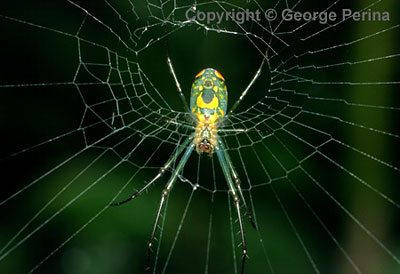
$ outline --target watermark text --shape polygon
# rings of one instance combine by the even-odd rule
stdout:
[[[186,10],[185,15],[187,20],[210,24],[220,24],[227,21],[233,21],[239,24],[251,21],[255,21],[259,22],[263,20],[273,21],[278,20],[282,21],[307,22],[315,21],[321,24],[332,24],[337,22],[349,20],[356,21],[374,22],[385,21],[390,21],[390,13],[387,11],[374,11],[370,9],[359,11],[354,11],[350,9],[343,9],[340,11],[296,11],[289,9],[284,9],[280,11],[273,9],[262,11],[258,9],[253,11],[248,9],[244,10],[238,10],[208,11],[202,11],[192,7]]]

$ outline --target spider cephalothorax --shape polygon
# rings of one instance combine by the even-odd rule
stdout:
[[[217,132],[216,128],[218,119],[225,115],[227,107],[227,90],[223,76],[216,70],[211,68],[210,68],[206,68],[196,75],[192,88],[191,93],[190,107],[192,112],[195,116],[197,121],[196,131],[196,135],[193,141],[196,146],[196,149],[198,153],[206,152],[211,156],[214,151],[217,140],[216,136]]]
[[[195,133],[195,137],[193,141],[196,145],[196,149],[198,153],[202,153],[203,152],[208,153],[211,158],[213,151],[214,153],[214,146],[216,145],[217,141],[217,133],[216,126],[215,122],[211,123],[210,123],[199,121],[196,128]]]

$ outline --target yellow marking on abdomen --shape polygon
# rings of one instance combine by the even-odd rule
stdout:
[[[217,97],[215,95],[213,98],[210,103],[205,103],[203,99],[201,94],[197,97],[196,104],[198,108],[216,109],[219,105],[219,101]]]

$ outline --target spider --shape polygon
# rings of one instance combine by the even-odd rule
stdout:
[[[235,208],[238,217],[241,240],[242,256],[241,269],[241,273],[244,274],[244,267],[247,256],[247,247],[241,211],[240,203],[243,204],[250,222],[256,230],[256,226],[253,217],[247,205],[242,191],[238,174],[235,170],[223,140],[217,133],[224,131],[217,128],[226,116],[227,108],[227,89],[224,78],[221,73],[212,68],[207,68],[202,70],[196,75],[191,89],[190,104],[190,109],[183,94],[167,50],[167,62],[175,82],[177,90],[186,109],[192,114],[195,125],[195,130],[177,149],[152,180],[144,185],[142,188],[125,200],[111,204],[111,206],[118,206],[126,203],[136,198],[140,195],[151,185],[164,174],[167,169],[175,162],[179,155],[183,154],[177,166],[162,191],[159,205],[149,241],[147,247],[149,252],[152,248],[156,230],[164,204],[176,181],[193,151],[196,150],[198,154],[206,153],[211,157],[215,153],[218,159],[227,183]],[[259,68],[248,85],[230,111],[230,115],[237,107],[260,74],[266,58],[263,59]],[[244,131],[239,129],[235,131]]]

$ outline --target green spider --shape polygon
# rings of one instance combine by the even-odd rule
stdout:
[[[154,178],[143,187],[127,199],[116,203],[111,204],[111,206],[116,206],[124,204],[136,198],[165,173],[166,170],[175,162],[179,155],[183,154],[177,166],[162,192],[160,202],[151,234],[147,247],[150,252],[152,247],[156,230],[164,204],[178,177],[194,149],[200,154],[207,153],[211,157],[216,153],[224,175],[228,185],[230,193],[233,199],[239,222],[239,226],[242,246],[242,262],[241,273],[244,274],[244,267],[247,256],[247,248],[240,206],[241,202],[244,206],[249,219],[253,227],[256,228],[256,226],[251,213],[247,206],[240,184],[239,176],[234,168],[222,138],[217,135],[219,131],[218,126],[225,116],[227,109],[227,90],[224,77],[216,70],[211,68],[204,69],[196,75],[191,89],[190,106],[190,110],[187,104],[169,57],[168,55],[167,62],[176,84],[177,90],[185,106],[193,115],[194,120],[196,124],[195,132],[188,137],[176,150]],[[250,83],[230,111],[230,114],[236,108],[260,74],[265,58],[264,58],[258,70]]]

